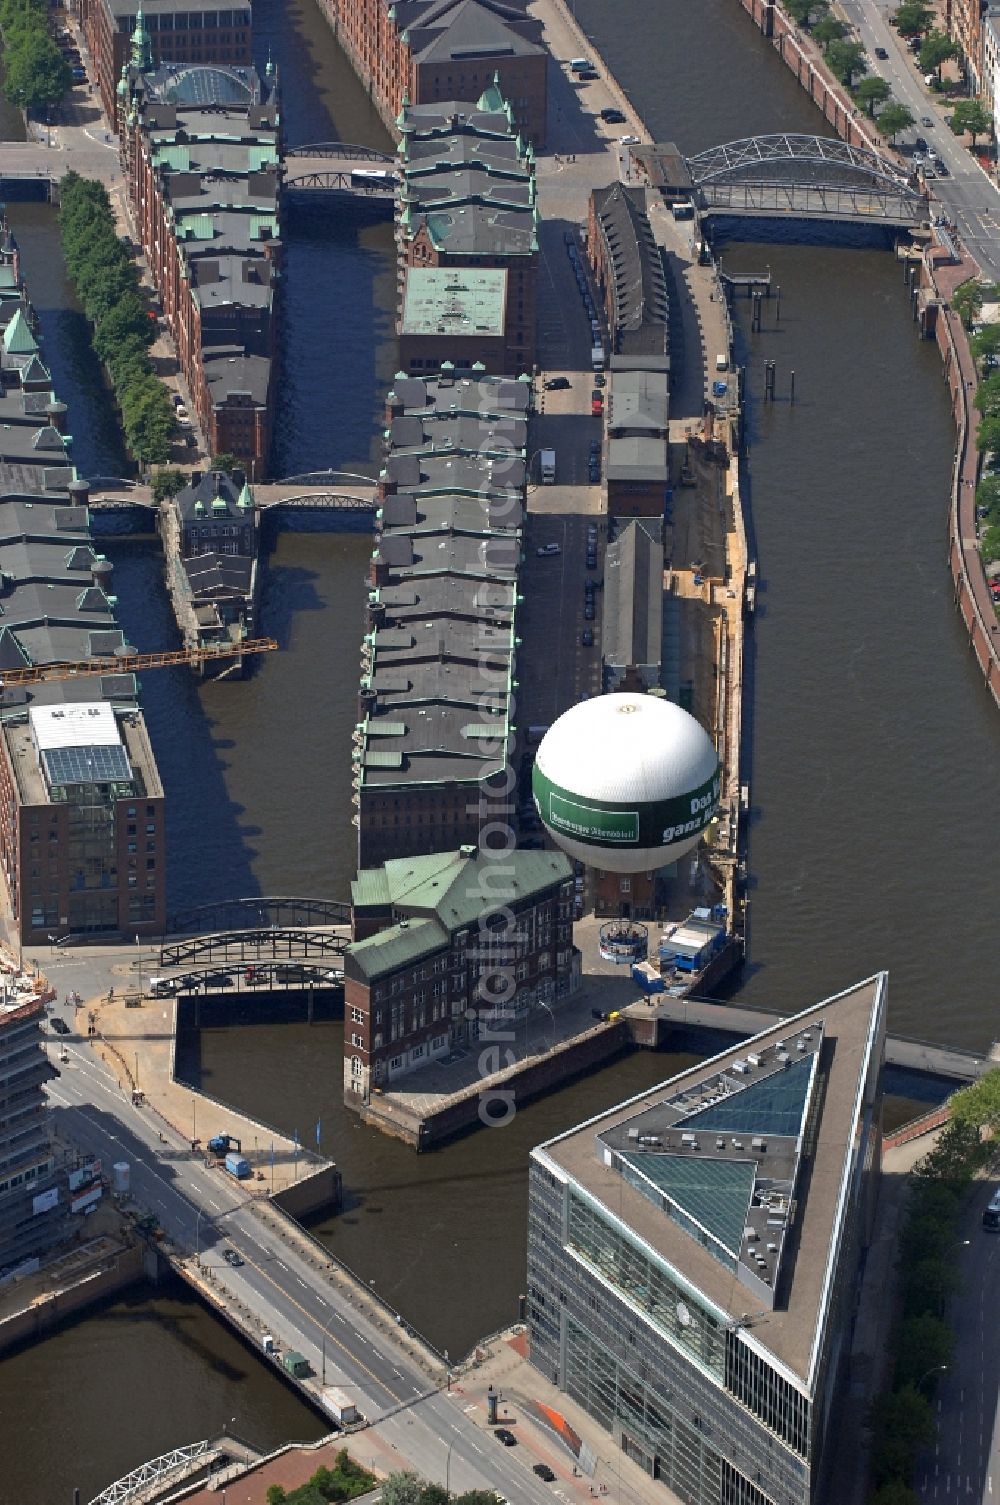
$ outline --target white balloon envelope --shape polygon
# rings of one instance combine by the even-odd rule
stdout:
[[[720,764],[714,745],[699,723],[684,709],[655,695],[620,693],[586,699],[567,711],[549,728],[537,750],[531,783],[538,815],[557,844],[570,856],[590,866],[621,873],[652,871],[678,859],[695,846],[717,809],[721,786]]]

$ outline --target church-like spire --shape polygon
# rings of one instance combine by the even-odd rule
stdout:
[[[135,26],[132,39],[132,64],[141,71],[146,71],[152,68],[152,52],[149,37],[145,27],[143,12],[141,4],[137,10]]]

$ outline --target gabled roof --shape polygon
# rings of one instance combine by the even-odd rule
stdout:
[[[509,21],[524,23],[525,17],[504,7],[488,4],[481,0],[446,0],[445,4],[434,7],[421,18],[414,29],[418,34],[435,25],[440,18],[446,18],[445,23],[425,45],[414,50],[416,61],[445,62],[462,58],[481,58],[534,55],[543,51],[540,45],[518,34]]]
[[[27,355],[36,352],[39,348],[22,309],[18,308],[7,325],[3,335],[4,352],[9,355]]]

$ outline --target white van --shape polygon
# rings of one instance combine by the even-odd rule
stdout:
[[[716,356],[715,366],[716,372],[727,372],[729,364],[727,353],[721,353]]]

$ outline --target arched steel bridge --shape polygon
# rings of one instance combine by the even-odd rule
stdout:
[[[927,218],[927,202],[898,164],[873,150],[854,146],[835,138],[789,133],[744,138],[715,147],[687,160],[696,202],[705,213],[835,220],[909,227]]]
[[[348,161],[365,161],[392,164],[397,160],[393,154],[382,152],[367,146],[340,142],[328,142],[284,148],[285,159],[292,157],[317,158],[327,158]]]
[[[298,971],[314,970],[300,965],[306,961],[323,962],[315,970],[322,975],[339,969],[341,957],[350,940],[346,927],[339,933],[332,930],[304,927],[273,927],[265,929],[249,929],[196,935],[186,939],[160,943],[159,968],[187,967],[191,963],[202,966],[213,963],[258,965],[279,962]]]
[[[350,906],[349,902],[297,896],[255,896],[224,900],[178,912],[171,918],[168,928],[171,932],[216,932],[228,929],[273,928],[344,925],[350,923]]]

